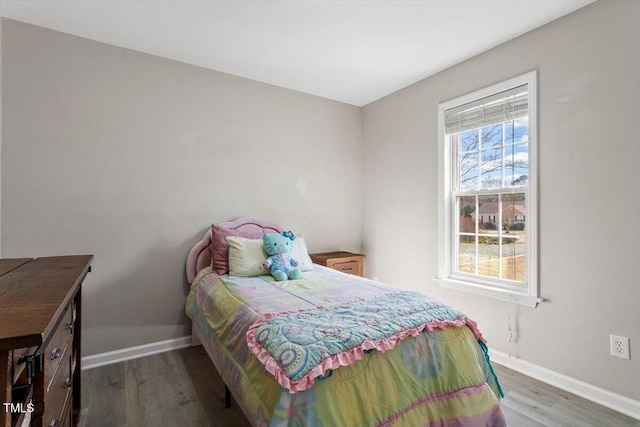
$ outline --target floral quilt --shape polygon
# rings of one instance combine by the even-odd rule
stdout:
[[[247,333],[248,346],[281,385],[293,392],[301,391],[313,386],[315,378],[324,375],[327,371],[352,364],[364,358],[367,350],[387,351],[393,349],[397,343],[406,338],[418,336],[424,329],[470,326],[478,338],[482,338],[474,322],[458,311],[420,293],[405,291],[386,294],[372,299],[355,301],[317,309],[305,310],[279,314],[269,313],[263,316],[250,327]]]

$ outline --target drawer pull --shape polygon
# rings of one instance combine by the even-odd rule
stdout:
[[[65,381],[64,386],[66,388],[70,388],[72,386],[72,382],[71,378],[67,378]]]
[[[54,347],[51,352],[50,359],[50,360],[54,360],[60,358],[62,355],[62,350],[56,347]]]
[[[49,427],[59,427],[60,425],[59,421],[57,419],[53,419],[51,422]]]
[[[74,325],[72,321],[70,321],[66,323],[65,329],[68,330],[73,330]]]

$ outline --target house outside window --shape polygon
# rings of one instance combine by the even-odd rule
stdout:
[[[537,151],[536,128],[536,71],[440,104],[438,108],[439,155],[439,281],[442,285],[535,306],[541,301],[538,297],[537,268],[537,184],[536,155]]]

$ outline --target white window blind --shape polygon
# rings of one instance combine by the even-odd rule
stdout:
[[[514,119],[528,115],[528,85],[525,84],[500,93],[465,104],[449,110],[445,110],[445,132],[447,135],[481,127]]]

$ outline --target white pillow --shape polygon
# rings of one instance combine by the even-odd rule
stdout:
[[[262,265],[268,257],[264,251],[262,239],[251,239],[233,236],[227,236],[226,239],[229,245],[229,275],[250,277],[269,274],[269,269],[264,268]]]
[[[298,262],[298,268],[302,271],[309,271],[313,270],[313,264],[308,252],[306,244],[302,235],[297,235],[293,243],[290,255],[295,260]]]

